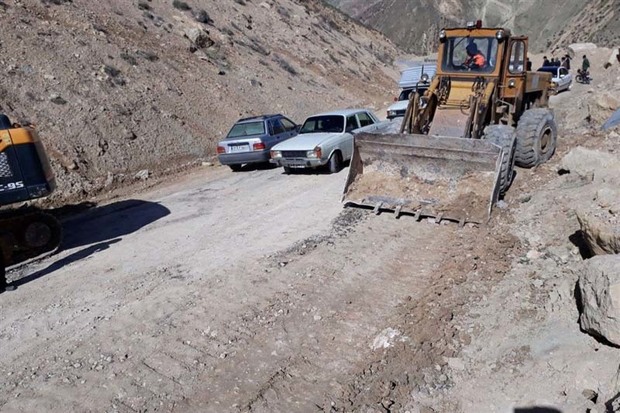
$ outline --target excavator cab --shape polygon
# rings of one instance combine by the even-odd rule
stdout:
[[[34,127],[13,124],[6,115],[0,113],[0,207],[33,200],[50,195],[56,188],[55,178],[43,145]],[[53,250],[59,246],[61,239],[61,225],[54,216],[32,207],[12,209],[1,209],[0,214],[0,266],[2,270],[6,267]]]
[[[55,190],[56,186],[55,179],[42,143],[39,138],[34,128],[11,124],[8,117],[0,113],[0,205],[6,205],[30,200],[47,196]]]

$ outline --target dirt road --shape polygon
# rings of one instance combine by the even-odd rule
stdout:
[[[19,289],[0,298],[0,347],[3,355],[0,365],[0,407],[1,411],[311,411],[322,405],[356,370],[356,363],[371,356],[373,340],[390,325],[385,324],[399,304],[416,296],[443,256],[429,253],[454,235],[455,227],[395,220],[389,215],[368,219],[358,210],[343,210],[339,201],[346,170],[336,175],[308,174],[283,175],[280,169],[256,170],[233,174],[221,168],[212,177],[201,175],[185,181],[182,188],[173,187],[91,210],[67,222],[64,250],[55,256],[12,272],[9,277]],[[377,340],[375,348],[407,338],[387,329],[387,338]],[[418,245],[418,254],[410,254],[412,245]]]
[[[581,255],[569,238],[580,228],[571,213],[574,182],[555,171],[560,158],[575,144],[604,145],[604,136],[574,136],[563,132],[558,152],[550,163],[531,170],[521,170],[489,227],[459,229],[456,224],[439,225],[343,208],[339,201],[347,173],[283,175],[280,169],[248,170],[235,174],[224,168],[209,168],[164,187],[87,211],[67,221],[64,248],[59,254],[11,271],[9,278],[19,289],[0,296],[0,412],[62,411],[181,412],[477,412],[482,411],[517,412],[528,406],[564,406],[566,412],[585,411],[583,389],[601,389],[601,399],[608,397],[617,354],[579,332],[573,292]],[[553,98],[554,106],[587,94],[577,87],[572,93]]]

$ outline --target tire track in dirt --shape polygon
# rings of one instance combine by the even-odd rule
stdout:
[[[470,334],[475,333],[461,325],[460,321],[467,313],[467,303],[479,301],[511,268],[511,258],[519,249],[517,238],[505,232],[503,223],[488,227],[463,231],[458,238],[438,243],[433,252],[441,263],[417,296],[399,305],[391,317],[391,323],[411,340],[388,349],[366,362],[359,365],[358,370],[341,392],[332,393],[336,402],[323,410],[334,412],[366,411],[371,412],[395,412],[420,409],[433,404],[452,387],[448,360],[457,356],[461,347],[470,342]],[[447,400],[440,411],[458,411],[458,406]],[[500,222],[507,217],[495,217],[495,222]]]
[[[443,255],[435,251],[454,248],[465,237],[475,236],[474,228],[460,230],[454,225],[440,226],[403,219],[398,221],[387,215],[363,220],[349,235],[322,240],[315,248],[312,241],[272,258],[268,269],[289,280],[289,287],[259,307],[229,323],[229,330],[241,329],[246,332],[243,339],[222,346],[225,356],[211,364],[210,373],[202,373],[198,381],[207,384],[195,396],[186,400],[182,411],[245,411],[260,412],[285,411],[329,411],[340,399],[334,388],[345,394],[349,383],[355,380],[358,364],[369,359],[375,359],[378,353],[370,348],[374,338],[384,329],[394,325],[388,323],[405,303],[415,301],[441,267]],[[401,333],[397,347],[410,340],[408,332],[399,325]],[[410,242],[403,242],[404,237],[411,237]]]

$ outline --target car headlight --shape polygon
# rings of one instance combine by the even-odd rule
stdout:
[[[309,152],[308,150],[306,154],[307,158],[313,158],[317,159],[321,158],[322,153],[321,148],[317,147]]]
[[[388,116],[392,116],[392,117],[397,115],[396,111],[394,110],[390,110],[386,113],[388,113]]]
[[[282,158],[282,152],[277,150],[272,150],[271,153],[271,158],[273,159]]]

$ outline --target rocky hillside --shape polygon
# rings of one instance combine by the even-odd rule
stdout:
[[[317,0],[221,0],[113,0],[107,1],[73,0],[2,0],[0,4],[0,26],[7,28],[0,37],[0,111],[5,112],[15,121],[35,123],[51,156],[60,187],[57,196],[63,199],[84,197],[123,182],[134,180],[138,170],[142,179],[154,174],[177,170],[190,163],[213,156],[216,142],[238,117],[256,114],[282,112],[299,122],[316,111],[384,102],[386,91],[394,82],[386,74],[395,55],[395,47],[381,35],[360,25],[336,10]]]
[[[462,24],[468,20],[482,19],[486,25],[499,25],[511,28],[516,32],[530,36],[535,51],[545,51],[563,47],[570,43],[589,41],[605,46],[611,47],[620,41],[620,0],[594,0],[586,2],[578,0],[570,0],[559,3],[546,0],[512,0],[508,1],[488,0],[413,0],[409,1],[383,0],[329,0],[331,4],[363,22],[383,32],[397,44],[410,51],[421,54],[433,53],[436,47],[437,31],[443,27]]]

